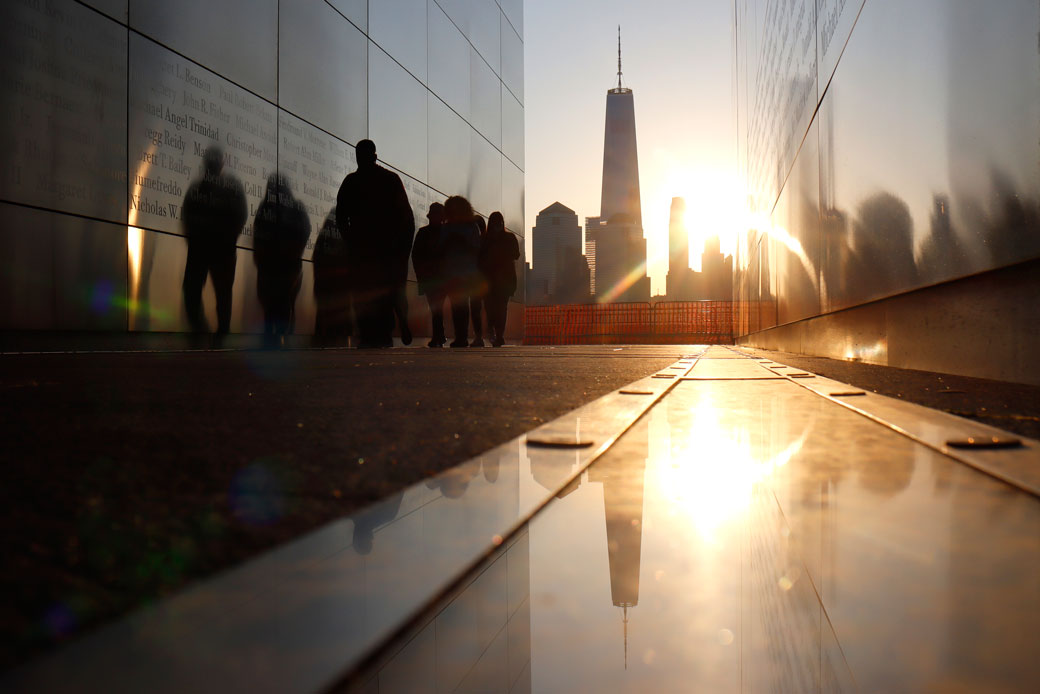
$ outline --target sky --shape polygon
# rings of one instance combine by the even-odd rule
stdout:
[[[736,144],[734,122],[732,0],[524,0],[526,150],[525,155],[527,250],[531,258],[531,230],[538,212],[557,200],[577,212],[582,227],[586,217],[599,215],[606,93],[617,81],[617,26],[622,25],[623,83],[634,93],[643,224],[653,293],[664,293],[667,269],[669,208],[674,195],[686,198],[694,268],[698,269],[703,238],[718,232],[725,252],[732,252],[737,210],[743,195],[737,181]]]

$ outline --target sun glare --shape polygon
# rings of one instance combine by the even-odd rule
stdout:
[[[746,216],[744,209],[744,188],[736,176],[727,170],[693,167],[675,167],[665,176],[658,205],[665,210],[670,209],[672,197],[682,197],[686,203],[685,224],[688,233],[690,266],[695,270],[701,270],[701,257],[707,240],[714,235],[719,237],[721,253],[728,255],[735,253],[738,234]],[[668,218],[662,226],[667,237],[668,231]]]
[[[814,426],[815,420],[807,426],[800,436],[792,440],[781,450],[768,451],[752,444],[750,429],[723,425],[716,406],[708,396],[697,405],[693,419],[694,424],[686,437],[671,441],[670,464],[665,464],[658,481],[663,497],[683,515],[704,541],[713,543],[719,539],[719,530],[730,521],[736,520],[747,511],[755,485],[769,479],[777,469],[786,465],[801,449]]]

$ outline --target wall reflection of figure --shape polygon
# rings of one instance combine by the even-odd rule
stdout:
[[[445,298],[444,281],[442,274],[442,267],[440,229],[444,221],[444,205],[436,202],[431,204],[427,216],[429,224],[420,228],[416,234],[412,251],[412,261],[418,285],[418,293],[425,296],[430,310],[432,325],[431,338],[427,347],[440,348],[446,342],[443,323],[443,310]]]
[[[483,271],[483,267],[478,264],[478,272],[476,281],[473,288],[473,293],[470,298],[470,309],[473,326],[474,338],[470,345],[472,347],[482,347],[486,345],[483,340],[482,317],[481,312],[484,307],[487,294],[487,279]],[[487,224],[482,216],[474,215],[474,222],[478,227],[481,245],[481,249],[483,249],[487,234]]]
[[[335,220],[335,209],[331,209],[316,240],[313,254],[314,278],[314,292],[316,307],[315,338],[320,344],[330,344],[347,337],[351,334],[351,312],[349,290],[349,280],[344,242]]]
[[[219,147],[211,146],[203,154],[203,177],[192,184],[186,194],[182,211],[182,224],[188,243],[188,251],[182,287],[185,308],[192,331],[196,333],[208,332],[201,304],[201,294],[208,274],[212,279],[216,296],[218,325],[216,334],[221,337],[229,332],[232,302],[232,294],[237,258],[236,242],[249,216],[243,186],[233,175],[223,173],[223,154]]]
[[[356,148],[358,170],[346,176],[337,195],[337,222],[345,240],[354,310],[361,348],[392,347],[395,293],[398,287],[401,267],[406,265],[414,228],[414,219],[401,179],[397,174],[377,165],[376,146],[371,140],[360,140]]]
[[[509,297],[516,291],[517,281],[515,262],[520,256],[518,243],[515,237],[505,229],[503,215],[496,211],[489,216],[487,233],[482,245],[480,263],[488,289],[484,303],[487,311],[490,336],[494,347],[499,347],[504,344],[504,336]]]
[[[471,309],[471,299],[479,282],[478,260],[480,245],[480,236],[471,205],[463,196],[451,196],[445,203],[446,223],[441,228],[441,244],[446,292],[450,301],[455,332],[455,340],[449,345],[454,348],[466,347]]]
[[[269,179],[265,198],[257,212],[254,224],[254,260],[257,270],[257,295],[264,312],[264,340],[267,347],[278,346],[284,336],[292,332],[295,301],[300,288],[302,275],[302,255],[310,233],[310,221],[303,204],[293,196],[287,179],[283,175],[272,174]]]

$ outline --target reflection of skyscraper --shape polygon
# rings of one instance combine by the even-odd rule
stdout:
[[[588,469],[589,482],[599,482],[603,484],[604,506],[612,605],[622,608],[626,658],[627,660],[627,642],[628,608],[637,606],[639,601],[639,580],[641,564],[641,539],[642,531],[644,475],[649,445],[648,440],[644,440],[643,455],[608,456]],[[633,449],[629,446],[625,448],[629,453]]]
[[[622,86],[620,31],[619,27],[618,64],[618,85],[607,92],[600,217],[587,218],[586,239],[594,244],[594,253],[589,265],[595,267],[596,296],[599,301],[647,301],[649,297],[649,279],[646,275],[646,244],[642,229],[633,94],[631,89]]]

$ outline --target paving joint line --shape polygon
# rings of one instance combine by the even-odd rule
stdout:
[[[1032,496],[1040,498],[1040,489],[1032,484],[1013,475],[967,456],[959,455],[949,446],[937,444],[908,431],[896,423],[847,401],[811,388],[809,383],[803,383],[801,379],[820,378],[840,384],[850,392],[863,390],[858,395],[868,395],[868,390],[856,388],[846,383],[807,372],[807,376],[790,375],[774,370],[777,375],[826,400],[839,405],[940,454],[986,475],[994,478]],[[952,417],[956,416],[913,403],[900,401],[878,393],[869,393],[870,396],[889,399],[893,405],[906,409],[922,408]],[[1027,447],[1035,450],[1040,443],[1026,437],[1014,437],[1022,439]],[[994,426],[978,423],[972,423],[976,428],[993,429],[1000,431],[1009,436],[1015,436]],[[785,365],[766,367],[760,363],[763,368],[775,369],[780,368],[796,369]],[[957,416],[955,421],[972,422]],[[774,359],[769,361],[778,364]]]

